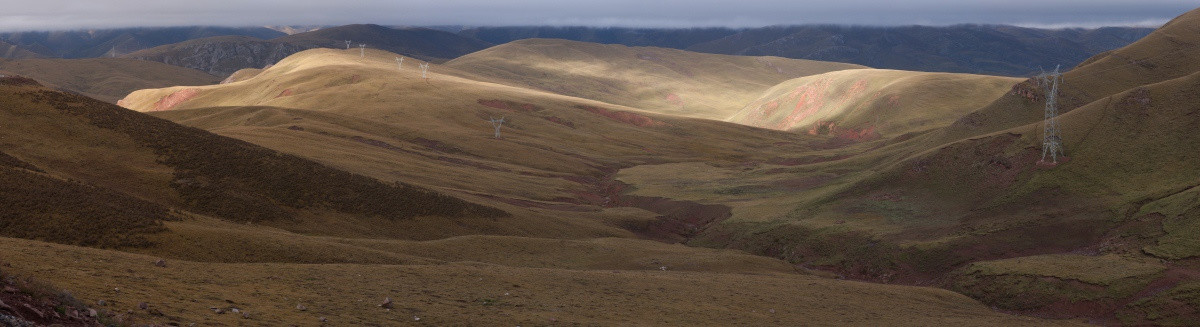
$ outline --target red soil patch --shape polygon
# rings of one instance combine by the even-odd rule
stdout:
[[[851,128],[838,126],[837,122],[831,121],[819,121],[808,130],[808,134],[813,135],[834,135],[836,139],[834,142],[843,145],[873,140],[880,138],[880,134],[876,132],[875,127],[871,125],[859,128]]]
[[[1035,80],[1030,79],[1013,85],[1009,93],[1016,96],[1020,97],[1032,102],[1040,101],[1044,99],[1044,96],[1041,92],[1040,87]]]
[[[561,118],[556,116],[546,116],[542,118],[548,121],[572,128],[575,128],[575,124],[572,122]]]
[[[195,97],[199,94],[199,89],[193,88],[187,88],[173,93],[162,98],[154,104],[154,108],[150,111],[163,111],[170,110],[183,102]]]
[[[683,99],[678,95],[674,93],[670,93],[665,96],[665,99],[669,104],[677,106],[683,106],[684,104]]]
[[[441,152],[450,153],[458,153],[462,152],[461,149],[455,147],[440,141],[432,140],[419,137],[411,141],[411,142],[422,146],[429,149]]]
[[[519,207],[546,209],[559,211],[580,212],[592,212],[599,211],[597,208],[569,203],[552,203],[537,201],[523,199],[509,198],[489,194],[471,193],[474,195],[494,200]]]
[[[292,89],[289,88],[284,90],[275,97],[276,98],[294,95]]]
[[[484,106],[499,109],[520,112],[531,112],[540,111],[541,108],[532,104],[506,100],[492,99],[477,99],[477,103]]]
[[[704,204],[688,201],[682,201],[658,197],[630,196],[620,196],[619,205],[640,208],[659,214],[656,220],[642,226],[624,226],[641,236],[666,242],[685,242],[698,234],[711,224],[718,223],[730,217],[732,212],[731,208],[724,205]]]
[[[775,184],[789,190],[805,190],[824,185],[835,178],[834,177],[825,175],[819,175],[817,176],[813,176],[782,180],[776,182]]]
[[[604,116],[617,121],[641,127],[655,127],[668,125],[667,123],[655,120],[647,116],[635,113],[621,111],[617,111],[591,106],[579,105],[575,107],[592,113]]]

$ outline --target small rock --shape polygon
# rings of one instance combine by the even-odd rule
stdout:
[[[391,297],[385,297],[385,299],[379,306],[386,309],[390,309],[393,307],[393,303],[392,299],[389,298]]]
[[[413,316],[414,321],[420,321],[421,319],[421,318],[417,316]]]
[[[98,312],[94,309],[89,308],[87,312],[87,315],[90,317],[96,317],[98,314]]]
[[[103,300],[98,300],[97,303],[97,305],[102,306],[107,306],[107,301]]]
[[[774,314],[776,312],[775,309],[769,309],[768,312]]]
[[[166,267],[166,261],[163,259],[158,259],[154,264],[155,266],[160,267]]]
[[[250,315],[248,313],[244,312],[242,312],[242,318],[245,319],[250,319]]]
[[[18,289],[14,287],[9,285],[6,285],[3,287],[3,291],[9,293],[16,293],[19,291]]]
[[[666,266],[662,266],[661,265],[660,270],[665,271],[668,269]]]
[[[240,310],[237,308],[232,308],[231,307],[230,312],[237,314],[235,313],[240,313]]]
[[[326,317],[321,317],[320,316],[319,321],[323,323],[328,321]]]
[[[224,314],[225,312],[225,310],[220,308],[218,308],[213,311],[217,314]]]
[[[159,310],[155,308],[152,308],[148,310],[148,312],[149,314],[155,316],[164,316],[164,314]]]
[[[45,319],[47,318],[44,313],[40,310],[39,310],[27,303],[23,303],[22,306],[26,309],[31,312],[35,315],[40,319]]]
[[[143,310],[147,310],[148,308],[148,303],[146,302],[140,302],[138,305],[138,309]]]
[[[120,288],[114,288],[114,292],[118,292],[119,293],[121,291]]]
[[[15,311],[13,308],[4,303],[1,299],[0,301],[0,310],[4,310],[12,312]]]
[[[297,310],[302,311],[306,311],[307,309],[308,308],[301,304],[298,304],[296,307]]]

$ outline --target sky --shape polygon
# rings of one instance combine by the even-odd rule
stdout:
[[[548,0],[130,0],[0,0],[0,31],[91,29],[127,27],[213,25],[228,26],[301,25],[339,25],[361,23],[388,25],[430,26],[434,25],[511,26],[547,25],[645,27],[750,27],[811,24],[882,25],[1006,24],[1035,27],[1159,26],[1174,17],[1200,6],[1200,0],[827,0],[615,0],[593,1]]]

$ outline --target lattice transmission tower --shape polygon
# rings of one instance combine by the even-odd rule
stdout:
[[[1061,156],[1065,157],[1059,125],[1057,119],[1058,114],[1057,103],[1057,97],[1062,76],[1057,65],[1055,69],[1052,73],[1043,73],[1039,78],[1042,85],[1046,90],[1046,101],[1043,136],[1043,156],[1041,160],[1043,163],[1048,155],[1051,159],[1051,163],[1057,163],[1057,157]]]
[[[494,136],[496,139],[500,139],[500,135],[501,127],[505,121],[505,117],[502,116],[501,118],[497,119],[493,117],[490,117],[489,121],[493,124],[495,130],[494,132]]]

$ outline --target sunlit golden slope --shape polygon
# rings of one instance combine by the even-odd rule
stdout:
[[[992,101],[1005,93],[1021,79],[965,74],[933,73],[872,69],[856,69],[832,72],[789,80],[774,86],[729,119],[737,123],[780,130],[803,131],[815,134],[842,134],[854,138],[876,138],[882,135],[892,136],[942,127],[952,122],[960,116]]]
[[[725,119],[771,86],[788,79],[844,69],[864,68],[858,65],[771,57],[754,57],[705,54],[673,49],[600,44],[550,39],[527,39],[504,44],[463,56],[444,64],[460,71],[468,77],[639,108],[654,112],[690,117],[714,119]]]

